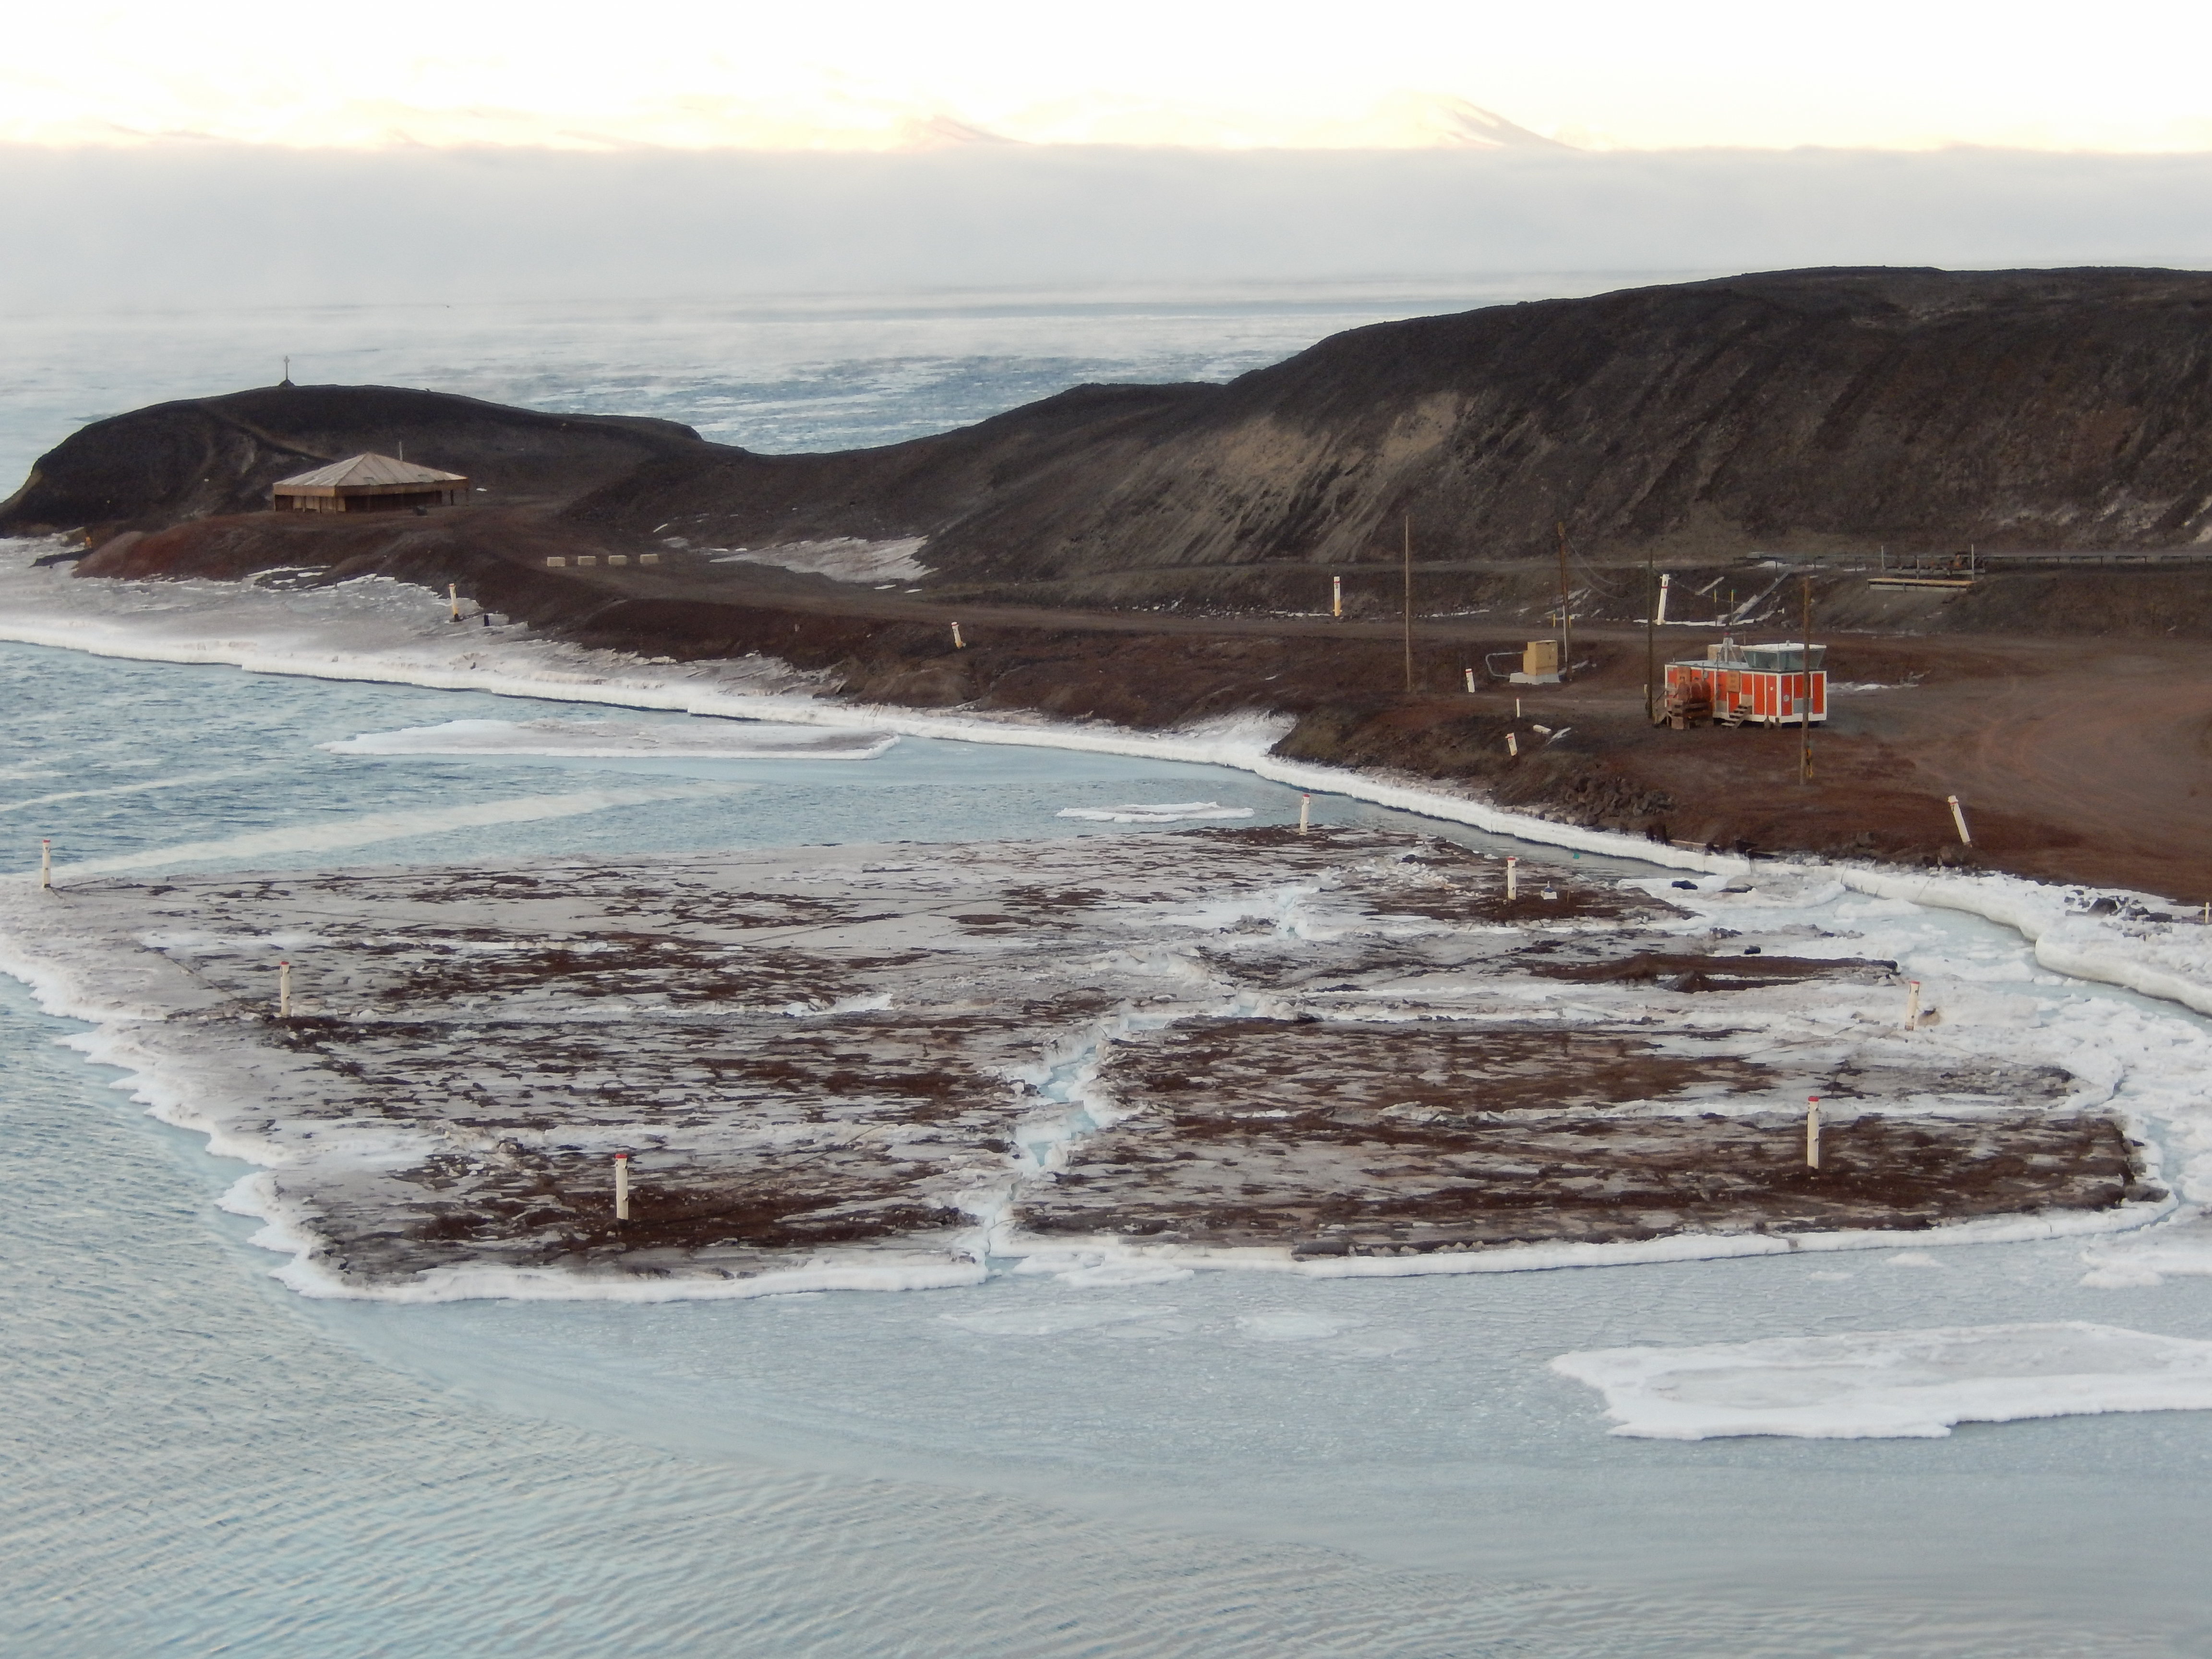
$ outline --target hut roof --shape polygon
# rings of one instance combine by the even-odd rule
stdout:
[[[463,482],[463,475],[423,467],[374,453],[363,453],[276,482],[275,489],[418,484]]]

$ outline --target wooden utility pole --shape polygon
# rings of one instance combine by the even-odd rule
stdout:
[[[1656,672],[1656,603],[1654,553],[1647,547],[1647,581],[1646,585],[1647,641],[1646,679],[1644,684],[1644,708],[1648,725],[1655,720]]]
[[[1803,575],[1802,659],[1804,672],[1801,689],[1801,784],[1810,785],[1813,776],[1809,736],[1812,678],[1812,583],[1810,572]]]
[[[1557,526],[1560,592],[1560,615],[1562,635],[1562,658],[1559,674],[1562,681],[1571,679],[1573,663],[1571,640],[1571,599],[1568,568],[1566,538],[1563,521],[1558,521]]]
[[[1405,690],[1410,694],[1414,689],[1413,641],[1413,585],[1411,549],[1410,513],[1404,519],[1403,552],[1403,648]]]

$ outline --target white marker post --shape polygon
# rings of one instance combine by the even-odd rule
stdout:
[[[1921,1000],[1921,981],[1909,981],[1908,999],[1904,1029],[1909,1032],[1917,1029],[1919,1020]]]
[[[1468,693],[1473,696],[1477,690],[1474,672],[1470,665],[1465,671],[1466,687]]]
[[[1808,1168],[1817,1170],[1821,1167],[1820,1133],[1821,1129],[1820,1097],[1810,1096],[1806,1122],[1806,1162]]]
[[[1517,857],[1509,856],[1506,860],[1505,884],[1505,896],[1509,902],[1517,899]]]
[[[1506,741],[1510,756],[1517,758],[1518,751],[1517,733],[1508,732]]]
[[[1522,717],[1522,699],[1516,696],[1515,702],[1515,716],[1516,720]]]
[[[615,1154],[615,1219],[626,1222],[629,1218],[629,1155],[625,1152]]]
[[[1972,844],[1966,818],[1959,798],[1954,794],[1948,797],[1948,802],[1954,817],[1960,842],[1970,848]]]
[[[1340,575],[1333,577],[1333,617],[1341,619],[1343,613],[1342,579]]]
[[[51,890],[52,884],[51,839],[41,838],[41,848],[40,886],[42,890]]]
[[[1310,794],[1302,794],[1298,823],[1298,832],[1303,835],[1308,832],[1310,822],[1310,802],[1311,799]]]
[[[956,649],[964,649],[964,641],[959,623],[956,621],[951,625],[952,638]]]
[[[289,1018],[291,1012],[291,964],[287,961],[280,961],[279,1018]]]
[[[457,584],[449,583],[449,622],[457,623],[462,620],[458,599]]]

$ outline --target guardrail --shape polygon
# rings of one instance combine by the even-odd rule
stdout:
[[[1956,556],[1867,558],[1863,556],[1755,553],[1745,562],[1836,574],[1861,574],[1893,579],[1967,579],[2006,569],[2212,565],[2212,548],[2186,550],[2017,551],[1965,553]]]

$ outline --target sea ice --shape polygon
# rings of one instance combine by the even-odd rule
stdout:
[[[1237,1323],[1240,1333],[1249,1340],[1274,1343],[1310,1342],[1334,1337],[1360,1322],[1350,1318],[1294,1310],[1256,1314],[1238,1317]]]
[[[2075,1414],[2212,1408],[2212,1343],[2080,1322],[2066,1322],[1784,1338],[1705,1346],[1621,1348],[1569,1353],[1552,1361],[1552,1369],[1603,1392],[1616,1436],[1686,1440],[1742,1436],[1781,1436],[1812,1438],[1942,1437],[1960,1422],[1995,1422]]]
[[[1255,810],[1248,807],[1225,807],[1215,801],[1127,805],[1103,808],[1073,807],[1061,809],[1056,816],[1066,818],[1122,823],[1160,823],[1188,820],[1250,818]]]
[[[1173,1316],[1178,1310],[1172,1305],[1107,1306],[1057,1304],[939,1315],[944,1322],[973,1333],[997,1336],[1048,1337],[1133,1321],[1142,1321]]]
[[[518,756],[586,758],[663,758],[752,760],[868,760],[882,754],[899,740],[893,733],[733,720],[672,720],[649,721],[546,719],[532,720],[460,720],[435,726],[368,733],[318,746],[337,754],[392,756]]]
[[[2212,1218],[2201,1209],[2193,1209],[2135,1237],[2084,1252],[2083,1260],[2089,1270],[2081,1282],[2097,1288],[2130,1288],[2154,1285],[2170,1277],[2212,1277]]]
[[[1109,1262],[1098,1266],[1067,1270],[1054,1275],[1060,1281],[1079,1288],[1120,1288],[1172,1283],[1194,1277],[1194,1270],[1170,1263],[1140,1261]]]

